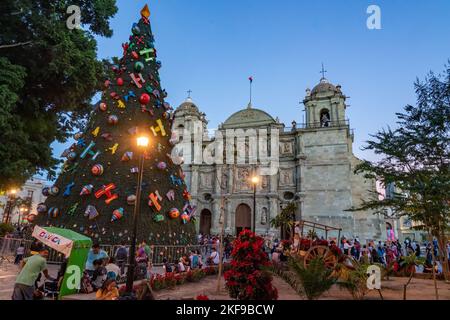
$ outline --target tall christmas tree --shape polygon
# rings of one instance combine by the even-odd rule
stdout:
[[[130,241],[133,228],[132,217],[135,204],[139,169],[139,157],[142,151],[137,145],[137,137],[144,136],[149,138],[150,146],[146,149],[141,192],[140,211],[138,222],[138,241],[145,240],[152,244],[186,245],[195,241],[195,230],[194,223],[195,207],[190,205],[190,195],[186,188],[182,169],[173,162],[170,156],[172,149],[171,127],[173,114],[170,105],[163,100],[168,95],[161,88],[158,71],[162,64],[158,61],[149,19],[150,13],[147,6],[142,9],[140,22],[133,24],[129,41],[123,44],[123,56],[119,61],[119,65],[112,67],[115,77],[105,81],[102,98],[93,113],[85,131],[74,136],[76,142],[61,155],[66,158],[64,167],[54,186],[43,190],[44,195],[48,195],[46,202],[38,206],[38,216],[34,222],[39,225],[68,228],[92,237],[96,242],[113,244]]]

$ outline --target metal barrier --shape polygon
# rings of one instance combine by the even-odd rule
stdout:
[[[149,261],[151,261],[154,266],[159,266],[163,264],[163,259],[166,258],[169,263],[177,262],[184,254],[189,255],[190,252],[194,250],[199,252],[204,257],[210,253],[212,246],[208,245],[175,246],[171,245],[150,245],[150,254]],[[25,256],[30,255],[30,246],[33,241],[29,240],[8,238],[0,238],[0,253],[2,257],[8,258],[8,260],[12,259],[15,257],[17,249],[22,242],[25,246]],[[64,255],[49,247],[49,255],[46,261],[50,264],[58,264],[62,263],[64,259]],[[100,245],[100,248],[106,252],[110,256],[114,257],[120,245]],[[129,246],[124,246],[128,248],[129,250]]]

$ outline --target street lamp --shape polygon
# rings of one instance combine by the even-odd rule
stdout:
[[[8,194],[7,204],[5,209],[4,212],[4,223],[8,224],[10,219],[11,214],[14,208],[15,196],[17,192],[17,190],[15,189],[11,189]]]
[[[136,194],[136,198],[133,216],[133,227],[132,240],[130,248],[129,257],[127,277],[126,288],[126,292],[130,294],[132,293],[133,284],[134,280],[135,262],[136,243],[137,233],[137,227],[138,219],[140,212],[140,201],[142,184],[144,167],[145,151],[148,146],[149,142],[149,137],[142,136],[137,138],[137,145],[141,151],[140,154],[137,189]]]
[[[251,181],[253,185],[253,224],[252,222],[253,229],[252,231],[256,233],[256,189],[258,182],[259,184],[259,180],[258,176],[253,176],[251,179]]]

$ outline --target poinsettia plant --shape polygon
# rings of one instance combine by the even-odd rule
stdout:
[[[232,298],[240,300],[273,300],[277,299],[278,295],[277,289],[272,284],[272,275],[264,268],[270,265],[269,259],[263,249],[264,240],[249,230],[243,230],[233,244],[233,250],[231,254],[232,259],[231,264],[231,269],[225,272],[224,276],[226,281],[226,286]]]

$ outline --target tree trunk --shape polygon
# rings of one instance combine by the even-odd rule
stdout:
[[[415,272],[414,268],[413,270],[411,272],[410,276],[407,282],[404,286],[403,296],[403,300],[406,300],[406,293],[407,287],[410,283],[412,279]],[[413,266],[414,267],[415,269],[415,266]]]
[[[444,234],[440,233],[437,237],[438,243],[438,251],[440,256],[439,259],[442,266],[444,277],[446,282],[448,282],[450,277],[449,272],[448,258],[448,254],[446,246],[447,242],[447,238]]]
[[[429,233],[429,237],[431,245],[432,263],[432,270],[433,278],[435,289],[436,300],[439,300],[439,297],[437,283],[436,279],[435,262],[436,262],[434,252],[433,241],[433,237],[430,231]]]

